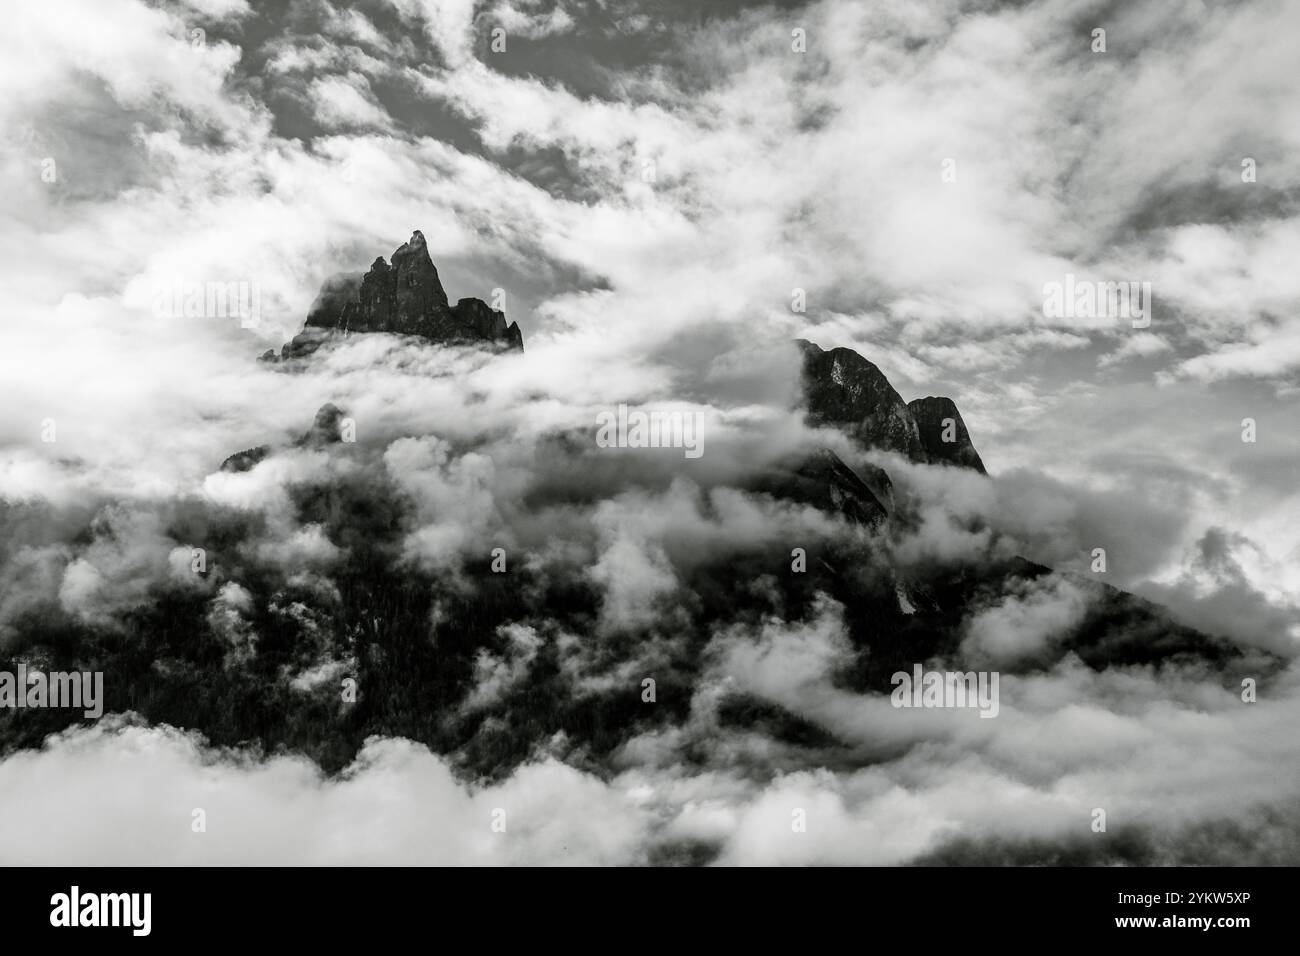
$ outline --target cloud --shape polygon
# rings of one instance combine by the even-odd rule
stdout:
[[[1147,358],[1168,352],[1172,348],[1167,341],[1156,335],[1149,333],[1140,333],[1126,339],[1118,349],[1102,358],[1100,364],[1104,367],[1108,367],[1132,358]]]
[[[507,652],[502,656],[495,655],[484,649],[480,650],[475,662],[474,687],[462,705],[468,711],[498,703],[503,692],[525,680],[542,642],[532,627],[517,625],[510,625],[502,628],[507,642]]]
[[[331,129],[349,128],[389,130],[392,126],[391,119],[370,93],[368,84],[363,76],[354,74],[346,78],[334,77],[318,78],[312,82],[309,94],[315,106],[317,117],[324,126]]]
[[[1291,593],[1269,594],[1257,587],[1242,562],[1271,564],[1270,560],[1250,538],[1212,527],[1196,544],[1188,561],[1174,580],[1142,582],[1136,591],[1169,608],[1177,618],[1189,625],[1210,633],[1226,636],[1293,657],[1300,649],[1300,605]],[[1279,575],[1255,573],[1254,579],[1273,580]]]
[[[973,613],[966,623],[966,635],[960,651],[968,658],[997,668],[1034,659],[1055,642],[1064,638],[1083,621],[1092,600],[1083,589],[1061,577],[1050,577],[1041,581],[1019,583],[994,606]]]
[[[471,58],[472,30],[474,19],[475,0],[389,0],[404,19],[420,22],[431,40],[441,53],[448,66],[459,67]]]
[[[309,760],[285,756],[260,758],[212,749],[197,735],[110,718],[89,730],[75,730],[50,740],[43,750],[13,756],[0,763],[0,789],[13,804],[30,808],[22,827],[14,817],[0,827],[14,861],[60,861],[69,865],[226,865],[259,860],[269,865],[336,865],[366,862],[377,865],[523,865],[560,862],[581,866],[638,861],[638,841],[647,822],[624,797],[593,778],[551,760],[531,765],[496,787],[472,788],[459,784],[443,760],[409,741],[372,740],[343,775],[327,780]],[[65,835],[55,847],[31,837],[46,825]],[[195,832],[195,809],[204,811],[205,832]],[[493,819],[504,820],[505,833],[493,831]]]
[[[212,19],[237,19],[251,15],[252,11],[246,0],[179,0],[183,5]]]
[[[576,22],[562,3],[556,3],[545,11],[546,0],[518,0],[514,3],[505,0],[493,6],[486,16],[489,21],[498,25],[510,35],[517,35],[533,39],[567,32],[575,28]]]
[[[113,717],[51,738],[41,750],[13,754],[0,763],[0,787],[28,810],[2,833],[15,860],[42,858],[72,865],[120,863],[430,864],[641,863],[700,846],[705,861],[740,865],[907,863],[958,847],[995,860],[1014,846],[1029,860],[1049,847],[1095,860],[1164,862],[1215,859],[1218,847],[1238,863],[1268,860],[1292,831],[1285,812],[1300,790],[1300,777],[1276,769],[1295,766],[1294,737],[1287,733],[1299,700],[1294,673],[1274,684],[1258,705],[1247,705],[1191,676],[1118,667],[1099,673],[1067,660],[1050,672],[1003,681],[1003,708],[995,722],[903,711],[831,688],[826,679],[846,655],[829,607],[822,623],[784,637],[774,630],[749,650],[739,633],[723,638],[716,675],[735,669],[727,688],[779,699],[847,740],[924,741],[862,766],[786,764],[800,750],[758,743],[716,722],[717,711],[703,701],[675,738],[633,740],[624,750],[624,769],[605,782],[546,757],[524,764],[506,779],[488,786],[460,783],[444,760],[409,742],[371,739],[344,773],[327,779],[307,760],[211,748],[199,736]],[[1195,830],[1226,825],[1282,843],[1187,839]],[[700,768],[640,761],[665,747],[692,747]],[[55,846],[29,838],[57,823],[71,834]],[[1089,832],[1094,807],[1107,809],[1111,835]],[[207,833],[191,830],[195,808],[205,811]],[[506,833],[491,830],[496,810],[505,810]],[[1238,780],[1253,780],[1251,798],[1243,804]]]

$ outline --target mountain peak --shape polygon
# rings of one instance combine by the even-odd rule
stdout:
[[[836,426],[864,446],[897,452],[915,462],[954,465],[987,473],[954,402],[950,398],[929,396],[906,404],[881,370],[853,349],[842,347],[825,350],[808,340],[797,339],[803,360],[803,382],[810,426]]]
[[[797,340],[803,354],[803,381],[810,425],[839,427],[865,446],[895,451],[913,460],[926,460],[918,428],[906,404],[878,367],[852,349],[840,347],[827,351],[806,340]]]
[[[432,280],[431,285],[435,285],[439,295],[446,301],[446,296],[438,279],[436,268],[431,259],[423,233],[416,229],[409,240],[394,250],[390,258],[392,268],[399,270],[409,270],[411,274],[422,276],[431,276]]]
[[[908,407],[917,423],[925,450],[933,461],[972,468],[982,474],[987,474],[981,459],[974,447],[963,419],[954,402],[948,397],[927,396],[908,403]]]
[[[393,252],[389,262],[378,256],[364,275],[335,277],[325,282],[309,311],[303,331],[282,349],[282,358],[308,356],[333,335],[378,332],[417,336],[439,344],[481,344],[522,351],[522,334],[516,322],[507,325],[504,314],[477,299],[463,299],[451,306],[421,230],[415,230],[409,239]]]
[[[332,403],[326,403],[317,411],[311,427],[299,440],[297,444],[315,448],[319,448],[342,441],[342,432],[341,425],[345,416],[342,410]]]

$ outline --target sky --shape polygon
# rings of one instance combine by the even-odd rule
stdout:
[[[1300,311],[1300,111],[1291,77],[1300,7],[1277,2],[961,2],[950,0],[689,3],[624,0],[293,0],[277,4],[229,0],[10,0],[0,41],[0,181],[0,498],[70,507],[107,496],[207,494],[222,458],[273,436],[300,433],[324,400],[453,432],[498,420],[527,433],[593,422],[593,409],[626,401],[708,409],[725,432],[789,397],[795,370],[783,344],[796,337],[856,349],[879,366],[906,400],[933,394],[955,399],[994,481],[929,489],[954,516],[977,509],[1016,529],[1030,558],[1085,571],[1093,548],[1107,548],[1112,582],[1166,604],[1180,619],[1290,656],[1300,635]],[[452,299],[504,292],[507,317],[522,326],[526,352],[491,364],[458,357],[455,376],[372,370],[384,347],[359,345],[307,375],[286,377],[254,361],[297,333],[322,282],[388,255],[419,228]],[[1150,323],[1045,315],[1044,286],[1066,279],[1150,283]],[[247,282],[258,291],[258,321],[157,314],[158,291],[176,284]],[[186,768],[198,743],[128,726],[116,745],[153,747]],[[390,742],[369,755],[379,767],[430,760]],[[248,769],[251,790],[273,777],[311,774],[298,765]],[[867,770],[839,793],[879,797]],[[1251,731],[1244,718],[1223,729],[1225,745]],[[530,770],[567,787],[567,767]],[[619,856],[619,843],[589,847],[594,860]],[[734,860],[764,858],[747,843]],[[346,785],[319,798],[347,801]]]

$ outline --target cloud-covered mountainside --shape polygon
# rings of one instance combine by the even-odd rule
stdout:
[[[290,390],[327,378],[341,393],[293,432],[231,454],[186,492],[0,502],[0,646],[4,669],[103,671],[106,717],[95,723],[65,709],[23,710],[0,716],[0,789],[21,811],[0,823],[0,841],[16,862],[38,860],[48,826],[72,833],[59,854],[96,862],[591,862],[608,863],[1295,862],[1300,859],[1296,727],[1300,697],[1285,646],[1211,627],[1203,634],[1091,572],[1059,572],[1040,562],[1074,534],[1064,492],[990,478],[952,398],[903,399],[875,364],[851,349],[776,341],[767,359],[796,385],[785,400],[703,416],[700,457],[672,448],[602,447],[594,418],[538,393],[487,411],[469,373],[523,360],[520,329],[477,298],[449,304],[420,232],[360,279],[327,282],[300,335],[257,367]],[[891,674],[914,668],[998,672],[1001,702],[994,720],[972,710],[893,707]],[[445,379],[441,427],[399,399],[397,383]],[[219,840],[190,839],[191,808],[203,807]],[[1259,702],[1242,702],[1242,679],[1257,682]],[[1091,827],[1097,807],[1109,814],[1106,833]],[[489,827],[498,808],[510,822],[505,834]]]

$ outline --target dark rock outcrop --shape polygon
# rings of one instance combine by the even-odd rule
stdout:
[[[270,454],[270,446],[262,445],[235,453],[224,460],[220,467],[220,471],[237,473],[249,471]]]
[[[338,276],[325,283],[309,311],[303,331],[282,349],[281,359],[308,356],[334,335],[377,332],[416,336],[441,344],[475,344],[523,351],[522,334],[516,322],[507,325],[504,314],[477,298],[464,298],[451,305],[429,254],[423,234],[418,230],[391,256],[391,264],[379,256],[364,276]]]
[[[343,430],[344,413],[332,403],[327,403],[316,412],[311,428],[293,443],[294,447],[319,449],[344,441]],[[220,471],[239,473],[248,471],[272,454],[272,445],[260,445],[236,453],[225,459],[220,466]]]
[[[311,427],[298,441],[297,445],[312,448],[320,448],[343,440],[341,424],[345,414],[333,403],[327,403],[318,410]]]
[[[831,450],[822,448],[805,457],[787,463],[762,476],[752,490],[814,507],[831,514],[841,515],[851,523],[875,528],[888,518],[888,511],[867,483]]]
[[[864,446],[899,452],[911,460],[922,461],[926,459],[918,427],[906,404],[881,371],[872,363],[851,349],[841,347],[827,351],[806,340],[798,340],[803,353],[803,382],[808,411],[807,420],[810,425],[838,427]]]
[[[510,348],[523,351],[522,334],[516,322],[507,326],[503,312],[492,309],[488,304],[477,298],[462,298],[450,309],[455,321],[452,341],[458,340],[453,337],[460,334],[468,334],[470,341],[479,340],[504,343]]]
[[[981,459],[974,447],[965,424],[954,402],[950,398],[930,396],[912,401],[907,405],[918,425],[923,446],[931,461],[945,463],[973,469],[982,474],[987,474]]]
[[[837,427],[865,447],[894,451],[917,463],[953,465],[987,473],[955,404],[948,398],[929,397],[905,403],[883,373],[875,365],[851,349],[841,347],[827,351],[806,340],[797,340],[803,357],[803,388],[807,409],[807,422],[811,425]],[[867,478],[878,498],[888,498],[888,476],[878,467],[875,482]]]

